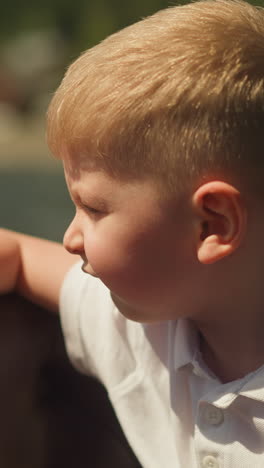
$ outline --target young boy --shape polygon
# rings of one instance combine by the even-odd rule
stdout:
[[[64,244],[70,254],[57,244],[2,230],[0,240],[1,292],[16,290],[28,298],[57,311],[60,295],[60,310],[66,345],[72,362],[83,372],[96,375],[104,384],[129,442],[144,468],[206,467],[259,468],[264,466],[264,366],[263,314],[264,296],[262,280],[264,223],[263,209],[264,49],[264,10],[240,1],[210,0],[167,9],[112,36],[84,54],[71,66],[53,99],[48,113],[48,141],[53,152],[62,159],[69,191],[76,208],[76,214],[65,235]],[[81,256],[82,262],[70,267],[76,260],[71,254]]]

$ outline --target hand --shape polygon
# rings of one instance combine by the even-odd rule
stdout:
[[[15,237],[13,232],[5,229],[0,229],[0,294],[4,294],[12,291],[15,289],[19,270],[21,261],[20,249],[19,244]]]

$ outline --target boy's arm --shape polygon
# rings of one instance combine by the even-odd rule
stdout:
[[[0,229],[0,294],[15,291],[32,301],[52,311],[58,311],[60,289],[67,270],[78,260],[75,256],[68,253],[61,244],[29,236],[4,229]]]

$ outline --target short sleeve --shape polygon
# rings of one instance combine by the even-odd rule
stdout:
[[[72,363],[80,372],[96,376],[108,389],[116,387],[135,372],[137,365],[137,351],[141,345],[143,334],[142,325],[127,320],[118,310],[114,304],[109,290],[101,281],[82,272],[79,261],[67,274],[63,283],[60,298],[60,316],[67,352]]]
[[[67,352],[72,363],[80,372],[85,373],[88,371],[83,364],[84,356],[83,348],[80,334],[79,323],[79,314],[82,292],[85,286],[86,280],[85,276],[81,269],[81,262],[78,262],[70,269],[65,278],[60,293],[60,318]]]

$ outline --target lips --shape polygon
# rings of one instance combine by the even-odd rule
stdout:
[[[85,273],[87,273],[86,269],[87,265],[87,262],[84,262],[81,267],[82,271]]]
[[[82,271],[86,274],[88,274],[94,277],[98,277],[97,276],[93,269],[87,260],[84,260],[84,261],[81,267]]]

